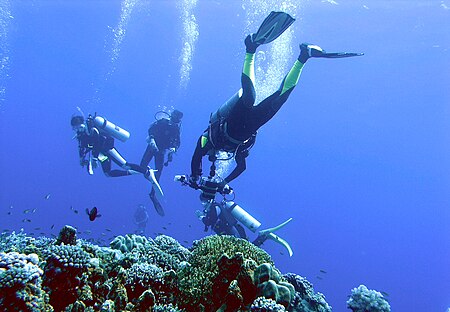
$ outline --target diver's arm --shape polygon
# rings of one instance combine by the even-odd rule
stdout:
[[[175,150],[176,152],[179,148],[181,143],[180,134],[180,130],[177,125],[176,127],[173,141],[172,143],[172,147],[176,149]]]
[[[202,175],[202,160],[203,156],[205,156],[208,149],[207,147],[208,143],[204,144],[205,140],[208,138],[203,135],[202,134],[198,140],[194,153],[191,160],[191,176],[194,177],[198,177]]]
[[[246,170],[246,157],[248,156],[248,152],[247,151],[245,152],[241,152],[236,155],[235,160],[236,162],[236,166],[232,172],[226,177],[224,182],[228,183],[235,179]]]

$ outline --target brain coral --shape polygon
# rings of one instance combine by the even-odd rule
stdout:
[[[181,306],[196,306],[200,305],[207,306],[211,305],[213,294],[212,296],[213,283],[219,272],[218,261],[224,254],[231,258],[238,253],[242,254],[244,261],[244,266],[250,262],[254,262],[255,266],[265,263],[273,264],[270,255],[263,250],[257,247],[246,240],[226,235],[213,235],[194,242],[193,250],[191,255],[187,261],[191,264],[178,271],[178,276]]]

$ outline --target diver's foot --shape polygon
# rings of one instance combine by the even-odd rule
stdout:
[[[246,52],[249,53],[253,54],[255,53],[257,48],[259,45],[260,44],[256,44],[253,40],[255,38],[255,34],[249,34],[245,39],[244,43],[245,43],[246,48]]]
[[[299,61],[304,64],[310,57],[322,57],[326,52],[320,47],[316,45],[307,43],[304,43],[300,44],[300,54],[298,58]]]

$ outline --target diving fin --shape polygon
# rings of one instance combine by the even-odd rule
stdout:
[[[308,57],[325,58],[342,58],[359,56],[363,56],[364,54],[365,53],[345,52],[327,52],[320,47],[316,45],[306,43],[302,43],[300,46],[300,50],[306,50]]]
[[[253,43],[258,45],[270,43],[280,36],[295,20],[288,14],[284,12],[280,12],[272,11],[264,20],[260,26],[257,32],[253,35],[252,39]]]
[[[149,167],[148,166],[147,171],[144,175],[146,178],[146,179],[150,181],[153,187],[153,190],[158,198],[162,198],[164,195],[161,187],[159,184],[159,183],[156,178],[155,173],[157,170],[152,169]]]
[[[165,213],[163,208],[161,204],[157,198],[156,199],[154,188],[149,195],[150,198],[152,202],[157,213],[161,216],[165,216]]]
[[[347,52],[326,52],[319,56],[317,57],[330,58],[342,58],[358,56],[363,56],[364,54],[365,53]]]
[[[291,221],[292,221],[292,218],[289,218],[289,219],[279,225],[275,227],[260,231],[258,236],[254,242],[252,243],[256,245],[256,246],[260,246],[263,243],[268,239],[270,239],[280,244],[287,249],[288,252],[290,257],[293,255],[293,251],[288,242],[277,235],[273,233],[283,227]]]

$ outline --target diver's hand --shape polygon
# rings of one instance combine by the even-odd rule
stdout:
[[[219,193],[224,194],[231,194],[233,191],[233,189],[228,185],[226,180],[223,180],[220,184],[219,189]]]
[[[81,166],[83,167],[88,165],[89,163],[89,162],[86,158],[82,157],[84,158],[80,158],[80,166]]]
[[[170,148],[167,156],[168,160],[168,162],[172,162],[173,160],[173,155],[176,151],[176,149],[174,148]]]
[[[159,149],[154,138],[152,137],[147,137],[147,142],[151,150],[155,153],[159,152]]]
[[[188,180],[189,182],[189,186],[193,187],[194,188],[198,188],[198,184],[200,177],[195,175],[191,175]]]

